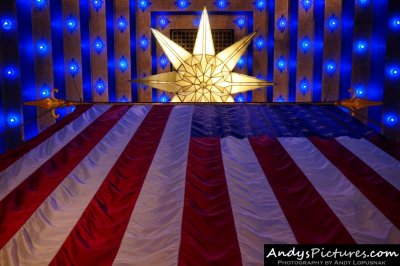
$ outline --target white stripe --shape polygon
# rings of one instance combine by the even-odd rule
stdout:
[[[0,173],[0,202],[5,197],[28,177],[44,163],[81,132],[97,118],[108,109],[111,107],[107,105],[93,107],[67,125],[33,149]]]
[[[399,161],[383,151],[367,140],[363,139],[354,139],[347,137],[338,137],[337,140],[340,143],[368,165],[375,171],[383,178],[390,183],[400,191],[400,161]]]
[[[40,206],[24,225],[13,237],[0,252],[0,265],[46,265],[50,262],[62,245],[105,178],[113,166],[150,109],[148,106],[137,106],[130,109],[122,118],[95,147],[63,181]]]
[[[246,139],[237,139],[229,136],[223,139],[221,144],[224,167],[233,214],[241,252],[243,264],[246,265],[263,264],[263,245],[273,243],[296,243],[296,239],[265,175],[259,164],[248,140]]]
[[[183,209],[185,180],[186,172],[193,106],[175,106],[171,114],[153,161],[148,172],[134,209],[117,255],[114,261],[114,265],[177,265],[178,261],[178,256],[181,234],[181,228]]]
[[[386,243],[400,243],[400,232],[342,173],[306,138],[278,138],[283,146],[330,207],[355,240],[359,243],[373,243],[377,244]]]

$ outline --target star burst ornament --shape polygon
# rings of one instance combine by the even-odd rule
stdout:
[[[274,84],[249,76],[232,72],[234,68],[247,48],[256,33],[251,34],[222,51],[216,55],[215,52],[207,10],[204,8],[201,19],[198,32],[195,43],[194,49],[192,54],[156,30],[152,29],[153,34],[157,40],[176,71],[154,75],[138,79],[133,82],[145,84],[158,89],[176,94],[170,102],[235,102],[232,95]]]

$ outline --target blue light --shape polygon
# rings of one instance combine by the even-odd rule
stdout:
[[[42,85],[40,89],[40,97],[42,98],[46,98],[50,96],[50,89],[49,87],[46,83]]]
[[[285,69],[287,65],[287,63],[285,57],[281,56],[277,59],[277,61],[276,66],[279,71],[280,72],[282,73]]]
[[[328,60],[326,63],[325,67],[326,73],[330,76],[334,75],[336,71],[336,63],[332,60]]]
[[[264,0],[255,0],[257,1],[253,2],[253,4],[260,12],[266,8],[266,1]]]
[[[240,17],[235,20],[234,21],[235,25],[241,29],[244,29],[242,28],[246,27],[247,23],[247,21],[245,17]]]
[[[309,82],[305,76],[299,83],[299,90],[303,93],[301,94],[306,94],[308,92],[310,84],[309,83]]]
[[[122,16],[121,15],[117,21],[117,27],[122,34],[126,29],[128,24],[126,19]]]
[[[97,54],[101,54],[104,48],[104,43],[102,39],[98,36],[98,38],[97,36],[93,43],[93,47]]]
[[[188,8],[191,4],[188,0],[177,0],[175,3],[176,6],[180,9],[184,9]]]
[[[258,51],[262,51],[263,50],[265,46],[265,42],[264,38],[260,35],[255,41],[255,45]]]
[[[162,69],[165,69],[168,65],[169,63],[168,59],[165,54],[162,54],[159,59],[159,63]]]
[[[34,5],[37,9],[41,10],[47,7],[47,0],[34,0]]]
[[[123,73],[127,70],[128,66],[128,61],[126,57],[124,56],[122,56],[119,60],[118,65],[121,72]]]
[[[301,0],[301,4],[302,8],[307,12],[311,7],[312,5],[312,0]]]
[[[6,79],[12,80],[12,79],[16,78],[16,77],[18,74],[18,72],[16,68],[14,67],[16,66],[6,66],[4,70],[4,74]]]
[[[335,14],[333,14],[328,18],[327,22],[327,26],[329,31],[331,32],[335,32],[336,30],[339,26],[339,21],[337,17],[336,18]]]
[[[199,27],[201,19],[202,18],[198,17],[193,20],[193,24],[195,27]]]
[[[400,18],[398,17],[393,17],[390,21],[390,26],[392,29],[393,30],[400,30]]]
[[[1,26],[4,31],[10,31],[14,29],[15,27],[15,23],[13,19],[9,18],[5,18],[1,19]]]
[[[214,4],[217,8],[221,9],[225,9],[230,3],[226,0],[216,0],[218,1],[214,2]]]
[[[170,98],[166,95],[163,93],[160,98],[160,102],[161,102],[165,103],[170,101]]]
[[[149,8],[152,3],[148,0],[139,0],[138,3],[139,9],[143,12]]]
[[[49,45],[47,41],[43,39],[40,39],[36,44],[36,49],[38,54],[42,56],[46,56],[48,54],[49,50]]]
[[[245,102],[245,98],[243,94],[242,93],[238,94],[234,99],[236,103],[237,102],[241,103]]]
[[[96,81],[95,88],[97,93],[101,96],[105,91],[106,85],[104,81],[100,78]]]
[[[364,97],[366,93],[364,86],[360,84],[359,84],[355,86],[355,92],[357,97]]]
[[[238,68],[241,69],[244,67],[245,63],[245,57],[243,56],[241,56],[236,65],[237,65]]]
[[[20,117],[19,114],[14,113],[10,113],[7,117],[7,122],[10,127],[14,127],[18,125],[19,125],[20,121]]]
[[[369,4],[369,0],[359,0],[357,1],[359,6],[367,6]]]
[[[277,24],[276,24],[278,29],[280,32],[284,32],[286,30],[287,26],[287,20],[283,15],[277,20]]]
[[[386,69],[387,76],[391,79],[395,79],[397,80],[400,76],[400,70],[399,66],[395,65],[390,65],[392,66],[388,66]]]
[[[304,54],[308,53],[311,48],[311,40],[307,37],[309,36],[306,36],[302,39],[301,39],[300,43],[301,49]]]
[[[120,102],[126,103],[127,101],[128,103],[128,98],[124,95],[120,98]]]
[[[144,51],[148,48],[149,44],[149,41],[145,35],[142,35],[139,39],[139,44],[140,48]]]
[[[74,60],[76,59],[73,59],[69,62],[68,67],[68,71],[72,77],[75,77],[79,72],[79,67],[78,63]]]
[[[389,127],[393,127],[397,125],[399,121],[399,117],[395,114],[391,113],[387,114],[384,117],[385,124]]]
[[[66,29],[71,33],[75,32],[78,26],[78,22],[76,18],[74,16],[70,15],[71,16],[67,17],[66,22]]]
[[[160,17],[158,21],[158,23],[161,28],[161,29],[165,29],[170,23],[170,20],[168,18],[164,17]]]
[[[285,98],[281,95],[279,95],[276,100],[278,102],[285,102]]]
[[[101,9],[103,5],[103,0],[91,0],[92,8],[93,8],[97,11],[95,12],[99,12],[100,8]]]
[[[359,41],[356,41],[354,45],[354,49],[355,53],[360,54],[365,54],[368,49],[368,43],[366,41],[362,40],[357,40]]]

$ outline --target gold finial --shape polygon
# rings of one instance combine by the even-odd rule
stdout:
[[[382,102],[377,101],[373,101],[366,99],[362,98],[358,98],[354,89],[348,89],[351,94],[351,98],[336,102],[335,101],[335,105],[337,105],[345,107],[349,109],[354,112],[356,110],[358,110],[373,106],[377,106],[382,105]]]

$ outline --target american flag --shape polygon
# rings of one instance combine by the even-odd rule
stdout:
[[[388,141],[335,106],[317,105],[109,105],[81,106],[63,120],[49,128],[30,141],[0,157],[0,265],[196,265],[255,265],[263,263],[263,244],[275,243],[400,243],[400,150],[398,144]]]

